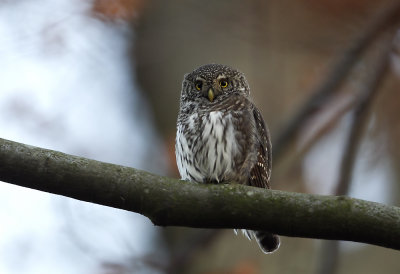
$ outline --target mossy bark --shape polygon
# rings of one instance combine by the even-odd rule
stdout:
[[[267,230],[284,236],[345,240],[367,243],[400,250],[400,208],[342,196],[327,196],[269,190],[234,184],[209,185],[192,183],[153,174],[132,168],[110,164],[5,140],[0,138],[0,181],[81,200],[139,213],[149,218],[155,225],[166,226],[182,226],[200,228],[244,228],[258,230]]]

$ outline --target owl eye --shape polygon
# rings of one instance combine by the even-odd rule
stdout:
[[[221,79],[219,82],[220,87],[222,88],[226,88],[228,85],[228,81],[225,79]]]
[[[195,87],[199,92],[202,88],[203,83],[200,81],[196,81],[195,86]]]

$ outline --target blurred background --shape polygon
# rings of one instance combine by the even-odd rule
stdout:
[[[400,138],[399,110],[400,44],[400,2],[391,0],[376,1],[368,0],[232,1],[92,0],[1,0],[0,8],[0,137],[11,140],[113,163],[130,166],[163,175],[178,177],[173,150],[182,75],[205,63],[220,63],[230,65],[244,72],[250,84],[253,98],[269,126],[273,141],[274,161],[272,187],[280,190],[324,194],[345,195],[399,206]],[[241,273],[400,273],[399,251],[364,244],[282,237],[281,249],[270,255],[262,255],[256,243],[233,234],[232,230],[215,230],[154,227],[148,219],[140,215],[1,183],[0,188],[0,273]]]

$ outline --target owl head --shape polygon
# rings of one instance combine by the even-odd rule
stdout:
[[[246,79],[243,73],[242,73],[237,70],[225,65],[215,64],[207,64],[196,69],[192,72],[184,76],[182,88],[181,101],[195,101],[204,104],[216,104],[223,101],[228,97],[234,94],[238,94],[246,96],[249,96],[249,87]]]

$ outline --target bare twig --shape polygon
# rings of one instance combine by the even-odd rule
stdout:
[[[399,20],[400,5],[400,1],[394,1],[392,4],[382,10],[370,23],[360,35],[341,56],[337,63],[333,65],[331,70],[326,76],[325,80],[310,93],[313,94],[297,112],[278,136],[274,142],[274,155],[275,161],[281,157],[288,146],[295,138],[299,130],[306,121],[320,108],[329,100],[336,91],[360,56],[383,30],[392,25]]]
[[[313,123],[314,119],[310,119],[310,124],[316,129],[312,129],[310,134],[309,125],[304,127],[302,130],[306,130],[308,135],[309,135],[299,142],[300,143],[299,150],[297,150],[295,155],[294,155],[288,159],[284,159],[287,161],[286,165],[290,167],[296,163],[300,162],[304,157],[304,156],[315,144],[319,140],[334,128],[341,119],[345,113],[351,110],[354,106],[354,99],[346,100],[339,103],[340,105],[334,110],[329,112],[328,117],[322,119],[318,118],[318,121]],[[326,115],[328,111],[326,109],[323,114]]]
[[[393,35],[390,35],[384,49],[380,55],[372,73],[367,78],[364,84],[364,89],[360,94],[358,101],[354,109],[349,133],[347,141],[345,145],[339,172],[338,182],[334,194],[337,195],[347,195],[351,183],[351,179],[358,150],[360,146],[362,137],[365,130],[370,107],[384,78],[388,69],[390,52],[392,48]],[[339,241],[330,241],[323,244],[321,254],[322,254],[320,263],[317,272],[321,274],[331,274],[336,272],[339,256]]]
[[[377,62],[375,71],[368,79],[365,84],[365,89],[361,94],[358,102],[354,110],[348,139],[345,145],[343,157],[340,168],[339,182],[337,183],[337,187],[335,191],[335,195],[347,195],[350,183],[356,156],[361,142],[361,138],[365,130],[369,110],[372,103],[387,71],[389,59],[390,50],[386,50]]]

